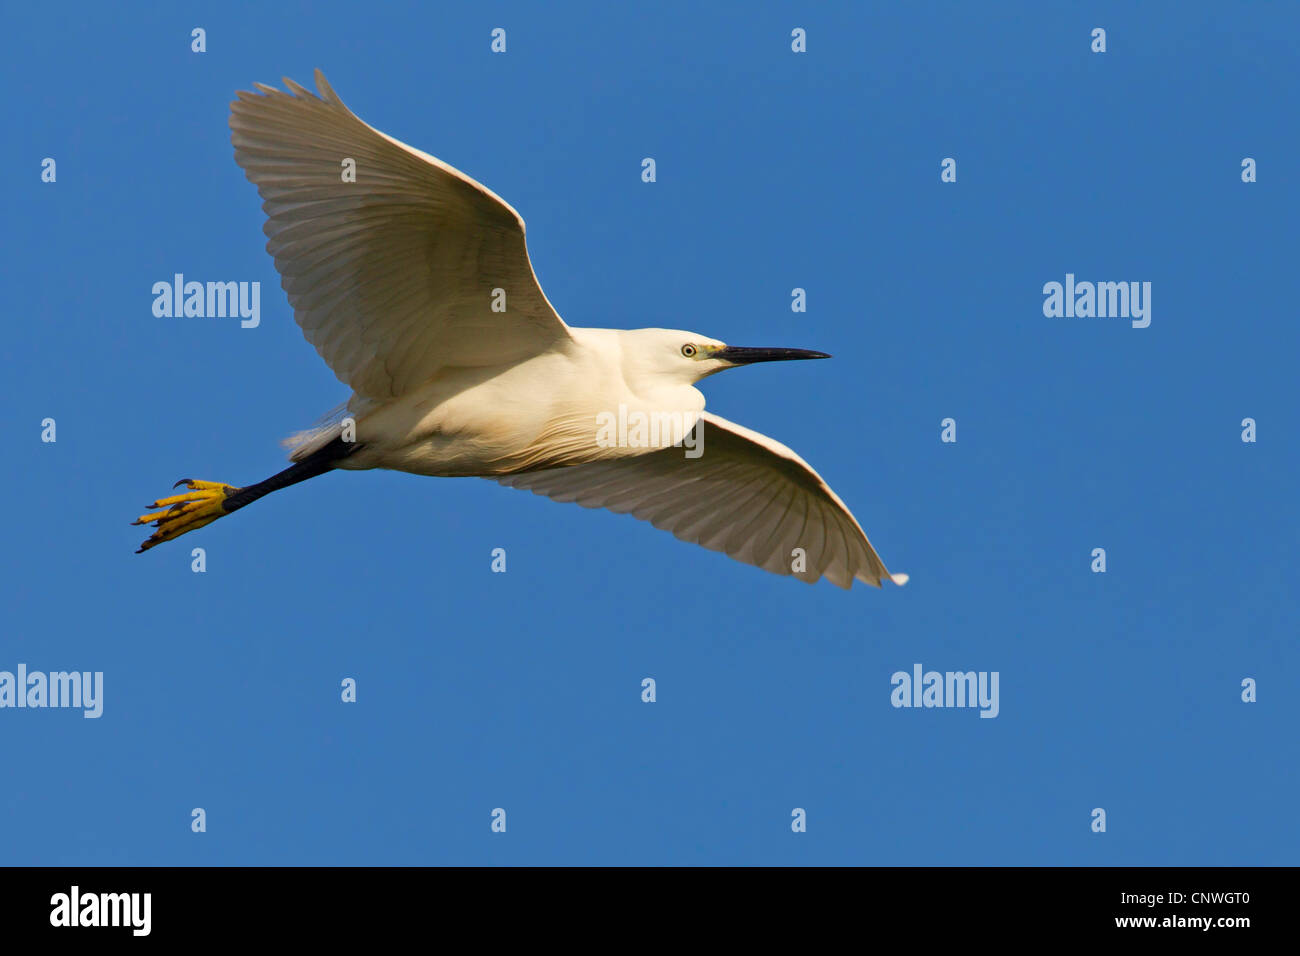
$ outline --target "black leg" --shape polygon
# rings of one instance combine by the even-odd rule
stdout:
[[[270,493],[321,475],[333,469],[336,462],[351,455],[361,446],[354,442],[344,442],[341,438],[337,438],[301,461],[261,482],[240,489],[227,496],[222,504],[223,511],[229,513],[245,506]]]

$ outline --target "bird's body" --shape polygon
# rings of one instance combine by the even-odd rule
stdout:
[[[644,454],[648,447],[626,443],[596,443],[597,417],[606,412],[626,418],[680,415],[688,432],[706,406],[703,394],[690,383],[665,381],[644,373],[635,350],[623,348],[649,332],[666,334],[673,348],[701,338],[686,332],[574,328],[571,340],[562,346],[507,367],[454,368],[399,398],[383,403],[359,403],[354,419],[359,450],[338,465],[348,469],[387,468],[438,477],[486,477]],[[655,429],[653,448],[673,445],[673,429]],[[334,425],[311,437],[317,442],[342,430]]]
[[[522,219],[503,199],[444,163],[369,127],[344,106],[317,71],[318,97],[286,79],[290,93],[259,85],[260,94],[242,92],[232,106],[231,126],[236,160],[263,196],[268,245],[303,333],[353,394],[340,413],[289,440],[293,466],[247,488],[186,479],[187,493],[158,500],[137,523],[155,522],[156,529],[141,551],[200,527],[281,488],[332,470],[389,469],[436,477],[485,477],[564,501],[631,514],[686,539],[779,574],[849,587],[855,578],[878,586],[886,576],[901,584],[906,575],[890,575],[845,505],[804,461],[784,445],[704,411],[705,397],[694,385],[704,377],[745,363],[829,357],[808,350],[739,348],[693,332],[668,329],[618,330],[567,326],[547,301],[528,260]]]

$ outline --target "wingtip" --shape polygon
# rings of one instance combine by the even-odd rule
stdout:
[[[314,72],[314,77],[321,100],[322,99],[328,103],[346,108],[341,99],[328,82],[323,72],[320,68],[316,68]]]
[[[910,579],[910,575],[903,573],[895,573],[889,575],[892,581],[898,586],[904,586]]]
[[[281,81],[291,94],[298,98],[305,99],[317,99],[317,96],[303,86],[287,76],[282,76]]]

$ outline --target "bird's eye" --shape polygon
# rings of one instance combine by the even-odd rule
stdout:
[[[681,353],[688,358],[696,356],[697,350],[695,346],[689,343],[682,346]]]

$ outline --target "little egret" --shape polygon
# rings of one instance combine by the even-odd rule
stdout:
[[[735,347],[693,332],[660,329],[620,330],[568,327],[541,290],[526,251],[524,221],[509,204],[458,170],[369,126],[348,109],[317,70],[318,96],[286,78],[287,92],[261,84],[237,94],[230,117],[235,158],[265,202],[267,245],[304,335],[353,395],[333,416],[289,439],[291,467],[247,488],[183,478],[186,493],[160,498],[134,523],[156,527],[140,551],[202,527],[274,491],[335,469],[389,469],[430,476],[485,477],[562,501],[629,514],[692,542],[778,574],[850,588],[855,578],[879,587],[884,577],[903,585],[907,575],[890,574],[845,504],[796,453],[767,437],[706,412],[696,382],[716,372],[758,361],[828,358],[825,353],[799,349]]]

